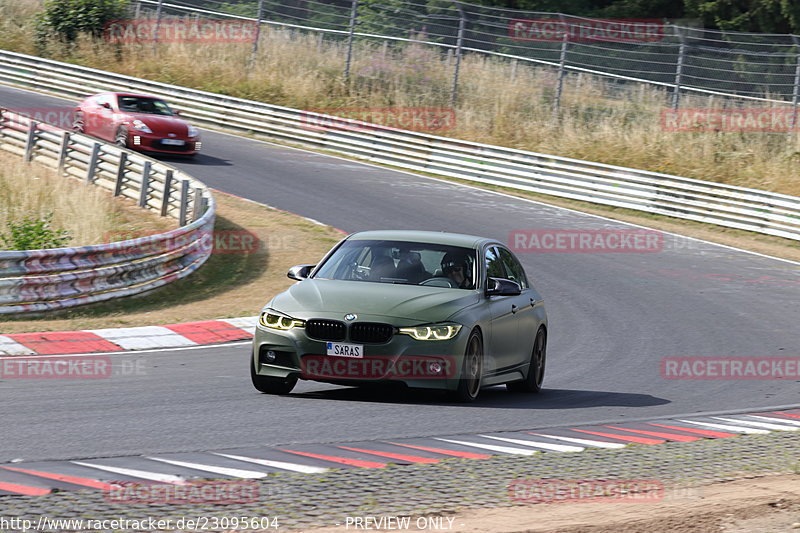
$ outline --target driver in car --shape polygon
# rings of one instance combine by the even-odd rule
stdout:
[[[442,258],[441,264],[443,274],[449,278],[454,283],[457,288],[470,289],[473,287],[471,276],[471,270],[468,266],[468,261],[466,257],[449,252]]]

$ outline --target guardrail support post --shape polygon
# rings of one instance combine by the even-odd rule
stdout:
[[[156,15],[156,25],[154,37],[154,46],[159,42],[160,38],[160,33],[162,17],[163,0],[158,0],[158,3]]]
[[[24,161],[29,163],[32,159],[34,146],[35,146],[36,134],[36,129],[38,125],[35,121],[29,121],[29,130],[28,130],[24,156]]]
[[[71,138],[71,132],[65,131],[62,135],[61,142],[59,148],[57,163],[57,172],[60,176],[64,175],[66,161],[69,145]]]
[[[187,215],[189,188],[189,184],[188,180],[181,180],[180,192],[179,215],[179,225],[182,226],[186,225],[187,221]]]
[[[93,183],[95,174],[97,168],[101,146],[100,143],[94,143],[93,145],[89,163],[87,168],[86,181],[88,183]]]
[[[139,199],[139,207],[143,208],[147,206],[147,199],[149,190],[149,186],[151,169],[151,162],[147,160],[144,164],[141,183]]]
[[[167,215],[169,206],[169,200],[171,195],[171,191],[174,174],[173,170],[167,170],[165,179],[163,192],[162,197],[162,203],[160,213],[159,215],[163,217]]]
[[[800,53],[796,59],[796,66],[793,87],[792,105],[793,109],[792,118],[792,129],[794,132],[798,131],[798,126],[797,122],[798,116],[798,105],[800,102]],[[800,47],[797,37],[793,35],[793,39],[796,47]]]
[[[128,157],[128,153],[123,151],[120,155],[119,165],[118,166],[115,180],[114,197],[120,196],[122,190],[127,162]]]
[[[192,212],[192,222],[198,220],[202,215],[202,189],[196,186],[193,193]]]

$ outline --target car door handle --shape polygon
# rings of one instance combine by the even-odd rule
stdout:
[[[512,304],[511,308],[512,310],[512,314],[514,314],[516,313],[518,309],[517,305]]]
[[[530,298],[530,303],[531,307],[535,307],[537,303],[541,302],[539,301],[537,301],[532,298]]]

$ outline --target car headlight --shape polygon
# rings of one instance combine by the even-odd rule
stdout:
[[[436,341],[449,340],[455,337],[463,326],[451,323],[445,323],[443,324],[435,324],[427,326],[408,327],[399,329],[399,333],[408,335],[417,340]]]
[[[139,131],[146,133],[152,133],[152,130],[142,121],[138,119],[134,119],[131,124],[134,128]]]
[[[305,321],[296,319],[276,312],[273,310],[269,310],[261,313],[259,321],[261,325],[267,328],[272,329],[287,331],[295,327],[305,327]]]
[[[187,133],[188,137],[197,137],[199,134],[199,130],[195,127],[190,125],[189,124]]]

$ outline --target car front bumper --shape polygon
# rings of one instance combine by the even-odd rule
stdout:
[[[469,329],[463,328],[453,339],[445,341],[420,341],[403,334],[396,334],[386,343],[379,344],[363,343],[364,351],[362,358],[327,356],[327,342],[309,338],[303,328],[294,328],[288,331],[268,329],[259,324],[256,329],[252,349],[252,362],[257,374],[279,378],[296,377],[302,379],[347,385],[394,382],[401,383],[413,388],[455,390],[459,383]],[[270,351],[274,353],[274,360],[268,362],[266,354]],[[358,345],[348,340],[343,342]]]

